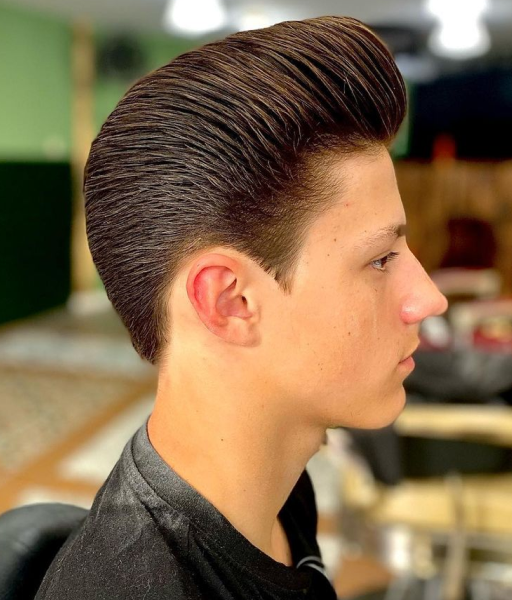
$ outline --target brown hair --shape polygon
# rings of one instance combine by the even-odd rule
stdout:
[[[185,261],[198,252],[219,245],[244,253],[275,278],[285,293],[291,293],[294,272],[309,225],[334,202],[333,188],[323,178],[329,157],[388,146],[395,136],[406,111],[405,84],[386,46],[360,20],[344,17],[321,17],[302,21],[288,21],[263,29],[240,32],[182,55],[136,82],[110,115],[92,145],[85,171],[86,222],[90,249],[109,298],[130,333],[134,349],[151,363],[158,364],[169,341],[170,318],[167,302],[172,283]]]

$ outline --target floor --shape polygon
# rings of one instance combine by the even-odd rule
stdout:
[[[140,359],[132,347],[124,328],[108,303],[99,307],[71,311],[62,308],[0,328],[0,513],[14,507],[35,502],[59,501],[90,507],[96,493],[114,465],[129,438],[151,412],[156,388],[156,369]],[[335,431],[329,431],[329,442],[307,465],[315,488],[319,513],[319,542],[326,565],[340,598],[350,598],[384,588],[391,579],[391,573],[371,557],[353,556],[342,540],[339,516],[339,474],[335,456],[337,440]]]

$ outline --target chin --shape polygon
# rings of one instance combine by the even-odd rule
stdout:
[[[376,414],[378,424],[369,428],[375,429],[378,428],[382,428],[391,425],[398,417],[404,409],[406,402],[406,394],[403,386],[400,386],[400,391],[387,401],[383,403],[383,409],[381,414]]]
[[[372,402],[367,403],[367,410],[361,413],[356,417],[336,425],[335,427],[345,427],[357,429],[380,429],[391,425],[398,417],[404,408],[406,401],[406,394],[402,385],[399,390],[384,397],[377,394]]]

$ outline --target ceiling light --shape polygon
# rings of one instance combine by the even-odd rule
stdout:
[[[190,34],[201,34],[206,33],[220,29],[226,25],[228,21],[228,16],[222,0],[169,0],[164,13],[163,22],[164,28],[169,31],[179,31]]]
[[[446,24],[437,26],[433,31],[429,39],[429,47],[435,54],[449,58],[460,59],[466,59],[476,57],[486,53],[491,46],[489,33],[486,28],[482,23],[476,21],[466,23],[462,22],[454,23],[450,25]]]

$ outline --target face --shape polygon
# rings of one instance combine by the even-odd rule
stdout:
[[[341,159],[332,172],[344,183],[336,206],[321,216],[310,229],[294,282],[293,293],[276,298],[270,318],[276,335],[271,338],[269,370],[273,368],[285,409],[328,427],[344,426],[362,428],[376,428],[388,425],[398,416],[406,401],[403,383],[414,367],[413,360],[406,360],[418,346],[419,323],[426,317],[443,313],[447,307],[447,300],[437,289],[407,245],[405,234],[406,217],[397,186],[393,164],[387,151],[383,149],[378,155],[364,154]]]

